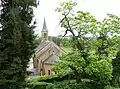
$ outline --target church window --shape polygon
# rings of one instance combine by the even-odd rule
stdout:
[[[48,70],[48,75],[50,75],[50,70]]]
[[[43,71],[43,69],[40,70]]]
[[[55,54],[54,50],[53,49],[53,54]]]
[[[44,33],[44,38],[47,38],[47,33]]]

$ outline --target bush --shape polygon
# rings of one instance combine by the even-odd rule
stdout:
[[[54,88],[57,89],[91,89],[87,87],[83,84],[79,84],[72,82],[74,83],[68,82],[59,82],[58,84],[58,82],[54,84]]]
[[[70,77],[68,75],[64,76],[52,75],[54,76],[33,76],[26,79],[27,83],[26,85],[25,85],[27,89],[120,89],[118,88],[114,88],[110,86],[106,86],[110,84],[107,83],[95,82],[96,81],[91,82],[93,81],[89,82],[82,82],[78,84],[75,80],[66,80]]]
[[[73,78],[73,74],[66,74],[68,75],[60,76],[62,75],[58,75],[46,76],[32,76],[26,79],[26,82],[53,82],[57,81],[57,82],[65,80],[72,79]]]
[[[67,81],[59,82],[54,82],[53,84],[51,83],[41,82],[37,82],[27,83],[25,87],[27,88],[25,89],[120,89],[120,88],[116,88],[109,86],[105,86],[105,87],[101,85],[98,84],[94,85],[96,84],[86,83],[79,83],[79,84],[74,81],[73,81],[65,80]]]
[[[26,86],[27,89],[54,89],[53,86],[53,84],[44,82],[34,82],[30,83],[27,83]]]
[[[41,82],[37,82],[33,83],[28,83],[26,86],[27,89],[91,89],[89,88],[88,88],[85,86],[81,84],[74,83],[74,84],[67,82],[57,82],[53,84],[49,83]]]
[[[120,88],[115,88],[111,86],[105,86],[104,89],[120,89]]]

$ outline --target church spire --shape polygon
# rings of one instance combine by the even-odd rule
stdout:
[[[44,16],[44,21],[43,25],[42,32],[47,32],[48,31],[47,28],[45,17]]]
[[[42,31],[41,30],[42,42],[44,40],[48,40],[48,31],[45,18],[44,17],[44,21]]]

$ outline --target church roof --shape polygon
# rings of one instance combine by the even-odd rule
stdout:
[[[36,53],[37,53],[46,47],[50,42],[51,41],[45,40],[44,39],[36,49]]]
[[[44,63],[49,64],[55,64],[58,60],[59,62],[59,58],[58,55],[54,55],[56,54],[52,55],[47,59],[44,61]]]
[[[45,18],[44,18],[43,29],[42,27],[42,32],[44,32],[48,31]]]
[[[48,53],[52,51],[50,50],[54,51],[52,49],[54,48],[60,52],[60,53],[64,54],[67,53],[63,50],[53,42],[51,41],[46,40],[42,41],[36,50],[35,55],[35,59],[38,59],[39,61],[39,58],[43,63],[52,65],[56,63],[58,60],[59,62],[59,58],[60,54],[56,53],[50,54]],[[50,55],[46,55],[46,57],[42,59],[40,59],[40,57],[41,55],[46,54],[47,53]]]
[[[56,49],[60,50],[60,48],[53,42],[46,40],[44,40],[38,47],[36,50],[36,57],[40,56],[41,55],[47,51],[51,50],[53,46],[57,48]]]

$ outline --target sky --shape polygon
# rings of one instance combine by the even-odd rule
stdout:
[[[43,26],[44,17],[45,17],[47,26],[49,32],[49,36],[56,36],[61,35],[62,32],[63,34],[63,30],[61,27],[60,29],[59,22],[60,13],[56,12],[55,11],[55,10],[59,5],[61,1],[64,1],[62,0],[40,0],[40,4],[39,5],[35,10],[34,12],[36,21],[37,21],[35,32],[40,35],[41,35],[41,31]],[[83,10],[81,11],[89,12],[94,16],[95,16],[98,21],[102,21],[105,17],[107,13],[116,14],[114,15],[120,16],[120,0],[77,0],[78,2],[78,10]]]

